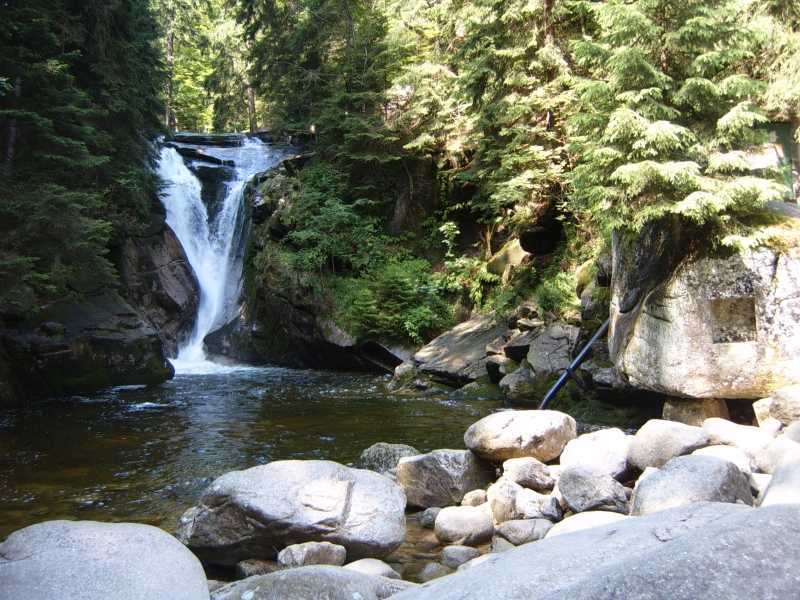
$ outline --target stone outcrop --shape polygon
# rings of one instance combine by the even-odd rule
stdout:
[[[405,497],[401,488],[384,476],[368,471],[349,468],[334,462],[313,460],[303,461],[288,460],[228,473],[215,480],[204,493],[197,506],[188,510],[181,519],[177,536],[202,559],[210,563],[232,565],[247,558],[273,558],[283,547],[309,541],[325,541],[344,546],[350,559],[373,557],[382,558],[398,547],[405,538]]]
[[[611,306],[612,323],[609,338],[612,357],[617,367],[634,386],[670,395],[698,398],[765,398],[782,387],[800,383],[800,295],[800,248],[790,239],[788,247],[777,250],[763,247],[729,255],[701,255],[687,260],[675,255],[675,247],[690,249],[689,233],[679,225],[654,224],[644,230],[637,240],[627,242],[617,238],[614,247],[613,291]],[[800,210],[782,203],[771,208],[785,219],[784,228],[800,228]]]
[[[25,528],[10,535],[0,546],[0,599],[49,600],[61,599],[80,600],[142,600],[146,599],[207,600],[209,596],[204,570],[197,558],[169,534],[153,526],[128,523],[103,523],[88,521],[49,521]]]
[[[796,552],[796,536],[800,534],[800,513],[795,506],[777,506],[755,509],[729,504],[705,503],[662,512],[645,517],[623,519],[614,523],[565,535],[558,535],[480,560],[480,564],[460,569],[456,574],[395,596],[393,600],[535,600],[624,598],[628,600],[748,600],[752,598],[787,598],[796,595],[796,573],[800,566],[800,553]]]
[[[191,332],[199,301],[199,291],[197,281],[180,243],[174,233],[164,221],[163,207],[159,205],[159,211],[154,211],[153,222],[148,232],[141,236],[127,238],[119,250],[117,262],[125,296],[157,331],[168,354],[175,357],[179,343]]]
[[[174,372],[165,355],[163,346],[156,330],[146,323],[136,310],[113,291],[86,298],[81,303],[63,302],[54,304],[45,309],[36,322],[9,329],[0,329],[0,361],[4,361],[9,379],[7,385],[17,390],[24,390],[26,399],[41,396],[88,392],[111,386],[160,383],[172,377]]]

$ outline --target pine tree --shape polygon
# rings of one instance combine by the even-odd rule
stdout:
[[[750,74],[757,38],[753,29],[738,13],[738,3],[732,0],[690,0],[678,3],[667,0],[610,1],[594,8],[600,29],[598,35],[577,40],[574,45],[575,58],[584,76],[576,85],[580,105],[574,117],[571,144],[578,163],[572,175],[574,209],[605,228],[636,228],[667,215],[676,215],[697,225],[709,227],[726,243],[735,243],[743,229],[743,219],[768,201],[781,199],[786,191],[766,174],[752,172],[745,152],[763,140],[763,134],[755,127],[766,119],[756,104],[763,85]]]

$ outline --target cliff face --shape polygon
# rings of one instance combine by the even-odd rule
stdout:
[[[165,351],[169,356],[176,356],[179,342],[190,333],[197,310],[199,299],[198,284],[181,245],[173,232],[165,222],[163,208],[160,204],[154,207],[153,223],[149,231],[143,237],[131,237],[125,240],[119,253],[118,261],[124,296],[156,330],[164,345]]]

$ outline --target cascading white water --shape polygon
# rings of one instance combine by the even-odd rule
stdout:
[[[203,345],[204,337],[236,315],[241,290],[242,278],[241,258],[236,251],[245,228],[242,217],[243,192],[246,184],[254,175],[274,165],[280,155],[258,140],[246,138],[242,146],[233,148],[203,147],[201,151],[212,157],[233,161],[235,175],[226,185],[225,193],[221,208],[210,219],[208,207],[203,203],[201,183],[188,167],[176,149],[169,147],[162,148],[157,172],[165,184],[162,200],[167,212],[166,220],[177,236],[197,277],[200,290],[199,308],[191,336],[179,349],[177,358],[172,361],[177,372],[201,373],[216,370],[217,366],[207,360]]]

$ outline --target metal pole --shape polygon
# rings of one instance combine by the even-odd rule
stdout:
[[[592,347],[600,338],[606,334],[610,325],[610,316],[582,349],[569,366],[565,370],[544,397],[539,406],[539,410],[545,409],[548,403],[552,400],[565,384],[570,377],[574,375],[575,370],[581,365],[590,352]]]

